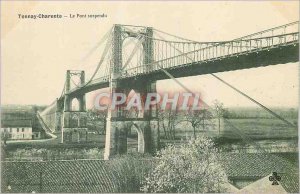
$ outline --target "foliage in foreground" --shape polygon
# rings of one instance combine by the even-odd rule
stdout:
[[[145,175],[147,175],[152,168],[154,162],[152,157],[147,155],[136,153],[134,154],[130,154],[119,156],[114,159],[109,163],[108,164],[108,169],[112,174],[115,180],[116,191],[114,192],[131,193],[136,192],[140,192],[140,188]]]
[[[195,140],[190,140],[188,144],[183,144],[178,147],[173,146],[169,146],[163,150],[158,154],[159,160],[154,170],[149,173],[141,190],[145,192],[169,192],[173,193],[180,192],[186,192],[190,193],[195,192],[225,192],[224,183],[228,181],[224,170],[219,162],[218,151],[210,139],[204,137],[200,137]]]

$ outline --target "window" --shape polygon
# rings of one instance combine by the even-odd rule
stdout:
[[[19,128],[17,128],[17,132],[19,132]]]
[[[24,128],[22,128],[22,132],[24,132]]]

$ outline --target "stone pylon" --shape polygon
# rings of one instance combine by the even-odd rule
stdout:
[[[157,116],[155,107],[143,112],[141,117],[133,118],[126,118],[123,106],[118,106],[113,110],[109,106],[106,124],[106,134],[104,160],[110,159],[113,155],[125,153],[127,152],[127,134],[129,129],[134,126],[138,134],[138,151],[142,153],[148,152],[155,153],[159,146],[159,137]],[[122,45],[124,38],[137,36],[133,33],[128,31],[120,25],[114,25],[112,45],[113,54],[111,70],[111,76],[109,85],[111,96],[112,97],[114,93],[123,93],[127,96],[130,90],[133,89],[138,93],[145,96],[148,93],[156,92],[156,81],[144,80],[143,83],[131,84],[124,83],[119,79],[122,72]],[[153,37],[153,29],[146,27],[148,28],[141,29],[145,35],[145,37],[142,42],[144,55],[144,64],[147,64],[146,68],[152,69],[150,64],[153,60],[153,43],[151,37]]]
[[[87,131],[87,118],[86,105],[85,94],[84,94],[77,96],[69,96],[68,92],[70,91],[71,81],[71,77],[74,76],[80,76],[80,83],[82,86],[85,82],[85,72],[83,71],[74,71],[68,70],[66,74],[66,80],[64,102],[64,107],[62,119],[61,142],[62,143],[64,143],[66,139],[67,140],[74,142],[79,142],[86,139]],[[75,99],[77,99],[79,105],[78,110],[73,110],[72,103],[73,99],[77,98]],[[68,136],[68,138],[65,137]]]

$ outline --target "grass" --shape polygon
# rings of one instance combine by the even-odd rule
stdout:
[[[298,139],[298,132],[297,128],[290,127],[281,121],[277,119],[265,118],[242,118],[238,119],[228,119],[228,121],[245,134],[248,138],[255,139]],[[241,139],[237,132],[234,128],[229,125],[225,123],[223,127],[225,127],[221,131],[220,136],[217,128],[210,130],[204,131],[200,128],[201,129],[196,130],[196,134],[200,135],[201,134],[209,136],[214,138],[215,137],[222,138],[227,140],[234,139]],[[189,123],[184,123],[183,125],[176,128],[176,139],[185,139],[187,135],[189,137],[193,135],[193,129]],[[160,131],[162,137],[164,137],[163,130]],[[293,122],[297,120],[291,120]]]
[[[252,139],[293,139],[298,138],[298,132],[297,127],[295,128],[288,126],[281,121],[277,119],[230,119],[229,121],[235,126],[243,132],[248,137]],[[233,134],[235,134],[235,130],[231,127],[227,125],[226,124],[223,132],[222,130],[222,136],[225,137],[234,137]]]

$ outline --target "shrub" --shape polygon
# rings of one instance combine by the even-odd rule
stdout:
[[[226,174],[219,161],[218,152],[213,143],[210,139],[204,137],[200,137],[195,140],[191,140],[186,144],[182,144],[177,147],[173,145],[168,146],[158,154],[158,163],[154,170],[150,172],[146,178],[142,189],[141,190],[145,192],[172,192],[170,193],[185,192],[191,193],[198,192],[224,192],[225,190],[223,185],[227,180]]]
[[[117,192],[140,192],[140,189],[142,185],[144,178],[149,172],[152,166],[152,162],[153,162],[150,158],[145,155],[137,153],[132,154],[122,155],[121,155],[113,159],[108,163],[109,171],[113,174],[114,180],[116,180],[115,184],[117,188]]]

